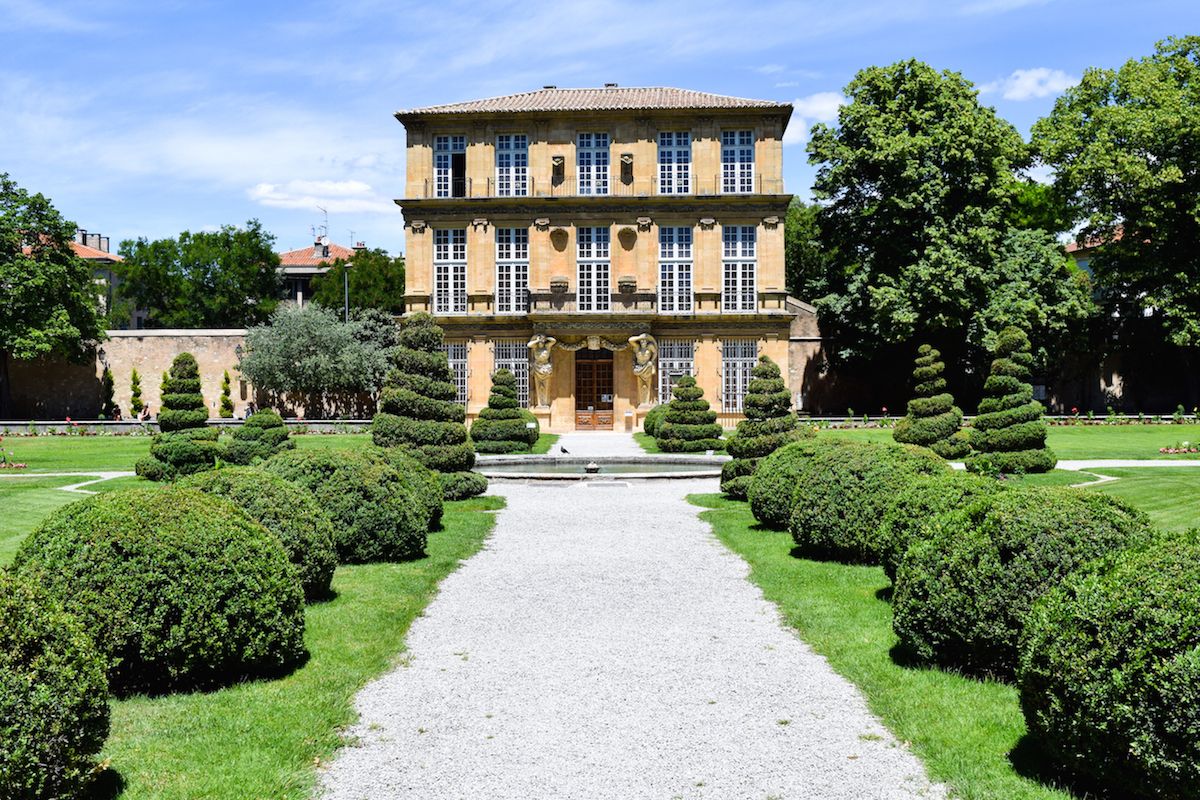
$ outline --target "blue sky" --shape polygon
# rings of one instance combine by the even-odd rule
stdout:
[[[982,88],[982,99],[1027,135],[1032,122],[1049,111],[1057,94],[1090,66],[1112,67],[1151,52],[1158,38],[1200,32],[1200,3],[1187,0],[1114,3],[1083,0],[888,0],[884,2],[666,2],[625,0],[421,3],[372,0],[337,2],[172,2],[0,0],[5,37],[0,53],[0,166],[24,187],[47,194],[70,220],[113,238],[158,237],[260,218],[285,249],[310,243],[310,226],[324,221],[316,206],[328,207],[331,237],[345,244],[356,238],[398,253],[403,247],[401,214],[391,200],[403,193],[404,128],[390,116],[397,109],[524,91],[543,86],[664,85],[797,103],[784,153],[787,190],[806,197],[813,175],[802,144],[811,123],[834,119],[842,89],[859,68],[914,57],[963,74]]]

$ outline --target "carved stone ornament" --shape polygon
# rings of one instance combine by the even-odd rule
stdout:
[[[530,340],[528,344],[532,360],[532,374],[534,379],[536,399],[538,407],[545,408],[549,407],[550,382],[553,372],[552,351],[557,341],[554,337],[537,332]]]
[[[561,155],[553,155],[551,159],[552,166],[557,167],[561,167],[565,165],[565,156]]]
[[[480,217],[482,218],[474,218],[471,224],[473,228],[477,229],[481,227],[485,229],[489,226],[489,219]]]
[[[648,231],[652,225],[653,219],[647,216],[640,216],[636,220],[639,230],[644,231]]]
[[[412,231],[416,233],[420,233],[426,230],[428,224],[423,220],[413,220],[410,225]]]
[[[633,153],[622,153],[620,156],[620,161],[625,164],[629,164],[632,165],[634,158]]]
[[[699,222],[702,227],[710,229],[714,226],[716,222],[715,218],[709,217],[703,217],[705,218],[700,218]]]
[[[779,216],[768,216],[763,219],[763,222],[765,226],[772,228],[776,227],[780,221]]]
[[[551,278],[550,283],[550,292],[557,294],[567,293],[569,282],[568,278],[563,276],[556,276]]]
[[[636,292],[637,288],[637,281],[635,276],[620,276],[617,281],[618,287],[618,292],[624,294],[628,294]]]
[[[550,218],[540,217],[534,220],[534,224],[536,228],[540,231],[544,231],[548,229],[550,224]]]
[[[654,393],[654,380],[657,370],[657,358],[658,350],[657,343],[654,337],[648,333],[642,333],[629,338],[628,343],[633,349],[633,371],[637,380],[639,405],[648,406],[653,403]]]
[[[573,352],[586,348],[590,350],[596,350],[605,349],[611,351],[618,351],[627,349],[630,345],[625,342],[615,342],[603,336],[596,334],[591,334],[584,337],[579,341],[574,343],[558,341],[557,347],[566,351]]]

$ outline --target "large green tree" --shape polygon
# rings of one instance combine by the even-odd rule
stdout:
[[[241,327],[264,322],[279,302],[282,286],[278,271],[279,257],[274,251],[275,236],[265,231],[258,220],[249,220],[244,227],[226,225],[216,231],[184,232],[177,237],[151,241],[144,238],[122,241],[119,251],[124,260],[113,269],[121,278],[119,296],[149,311],[148,326],[186,328],[209,327]]]
[[[1159,319],[1169,340],[1179,345],[1200,346],[1200,206],[1200,36],[1164,39],[1151,56],[1129,61],[1117,70],[1096,68],[1086,70],[1080,83],[1060,97],[1050,115],[1034,125],[1033,142],[1042,157],[1055,171],[1057,189],[1070,200],[1078,219],[1085,222],[1080,238],[1103,243],[1090,262],[1110,309],[1126,319],[1137,320],[1144,312]]]
[[[70,244],[77,226],[66,220],[42,194],[30,194],[4,173],[0,173],[0,418],[11,418],[12,410],[9,364],[12,359],[28,359],[51,353],[77,358],[86,357],[93,344],[104,336],[98,305],[98,292],[89,265],[74,255]]]
[[[350,262],[340,258],[333,261],[328,272],[315,277],[312,284],[314,301],[331,308],[342,308],[344,303],[345,277],[348,271],[349,304],[351,309],[380,309],[397,314],[404,311],[405,264],[403,256],[391,257],[381,248],[357,250]]]
[[[786,286],[789,293],[798,299],[809,302],[828,293],[830,270],[834,261],[830,250],[821,235],[819,224],[820,205],[807,203],[795,197],[789,206],[785,222],[785,254]]]

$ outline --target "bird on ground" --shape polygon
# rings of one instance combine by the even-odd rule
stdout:
[[[560,445],[559,447],[560,453],[565,454],[569,454],[569,451],[564,447]]]

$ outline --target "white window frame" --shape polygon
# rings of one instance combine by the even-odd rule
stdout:
[[[693,229],[687,226],[659,226],[659,264],[658,309],[659,313],[692,313],[694,309],[693,296]]]
[[[497,134],[495,150],[496,166],[496,195],[501,197],[516,196],[528,196],[528,136],[524,134]]]
[[[576,229],[577,248],[576,309],[582,312],[606,312],[610,310],[611,300],[610,228],[606,227],[585,227]]]
[[[753,193],[754,175],[754,135],[752,130],[727,130],[721,132],[722,193],[731,194],[744,194]]]
[[[529,348],[527,339],[496,339],[493,343],[493,373],[503,368],[507,369],[515,375],[517,386],[518,401],[521,408],[527,408],[529,404]]]
[[[733,338],[722,340],[722,387],[721,400],[723,413],[743,413],[745,398],[752,375],[752,371],[757,362],[758,354],[758,340],[750,338]]]
[[[529,228],[499,227],[495,229],[496,235],[496,278],[495,305],[497,314],[520,314],[529,313]]]
[[[437,135],[435,139],[434,151],[435,197],[452,197],[452,156],[457,153],[465,154],[466,146],[466,135]]]
[[[658,367],[658,385],[659,403],[666,403],[673,399],[672,392],[674,384],[684,375],[694,375],[695,340],[678,338],[665,338],[659,340]]]
[[[469,398],[468,385],[469,387],[468,377],[467,342],[445,342],[444,346],[456,390],[456,402],[461,405],[466,406]]]
[[[723,225],[723,266],[722,311],[729,313],[754,313],[757,309],[756,262],[756,227],[752,225]]]
[[[610,135],[606,132],[578,132],[576,140],[577,191],[579,195],[608,195],[610,190]]]
[[[691,137],[689,131],[675,132],[659,132],[658,140],[659,194],[689,194],[691,190],[690,174],[691,158]]]
[[[466,274],[467,270],[466,243],[466,230],[462,228],[434,228],[434,278],[433,309],[435,315],[465,314],[467,310]]]

